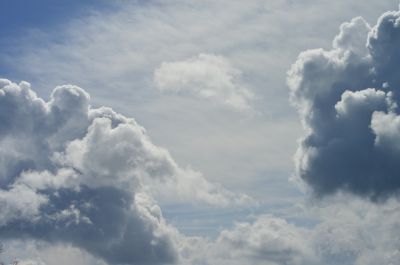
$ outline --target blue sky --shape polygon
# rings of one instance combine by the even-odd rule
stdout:
[[[397,58],[396,22],[399,1],[298,1],[276,0],[232,1],[190,1],[178,0],[156,1],[7,1],[1,1],[0,34],[0,77],[11,81],[1,81],[0,106],[0,190],[0,238],[6,245],[5,259],[17,257],[25,264],[53,264],[60,256],[65,264],[91,265],[96,264],[254,264],[327,265],[394,264],[400,260],[396,240],[390,237],[398,224],[397,177],[397,130],[396,61],[384,58]],[[380,216],[387,213],[388,218],[382,222]]]
[[[65,23],[72,19],[86,15],[91,12],[100,11],[105,11],[110,8],[112,4],[102,1],[87,0],[83,1],[66,1],[62,0],[58,1],[42,0],[35,1],[9,0],[1,1],[1,9],[3,14],[0,19],[1,24],[8,26],[3,26],[0,30],[1,37],[6,38],[15,34],[17,35],[29,29],[35,28],[38,29],[47,30]]]
[[[1,47],[3,51],[19,53],[19,50],[12,49],[22,41],[27,34],[33,34],[30,32],[40,32],[57,31],[72,20],[79,17],[86,16],[92,12],[107,12],[112,10],[114,6],[111,2],[94,0],[76,1],[66,1],[62,0],[58,1],[42,0],[35,1],[5,0],[0,3],[0,6],[3,14],[0,18],[0,24],[3,25],[0,29],[0,33]],[[13,73],[5,65],[1,65],[1,73],[4,75],[12,75]]]

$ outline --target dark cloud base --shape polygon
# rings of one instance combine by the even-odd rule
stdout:
[[[51,203],[42,207],[41,212],[42,217],[36,222],[25,220],[14,220],[5,227],[0,228],[0,237],[6,239],[13,239],[17,235],[21,238],[33,238],[53,243],[67,243],[85,249],[96,256],[100,257],[112,264],[143,264],[172,263],[175,259],[173,245],[167,238],[160,238],[159,242],[154,243],[153,227],[146,222],[135,209],[131,209],[132,196],[115,188],[107,187],[94,189],[83,186],[78,192],[68,189],[41,191],[42,193],[47,195]],[[79,216],[85,216],[87,221],[81,219],[75,215],[68,216],[61,218],[56,217],[61,209],[79,212]]]

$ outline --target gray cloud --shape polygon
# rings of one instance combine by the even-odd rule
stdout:
[[[48,103],[36,96],[28,83],[23,82],[18,85],[2,78],[0,85],[0,237],[4,239],[21,239],[28,238],[51,243],[71,244],[105,260],[110,264],[154,264],[175,262],[179,259],[178,242],[179,233],[165,222],[160,209],[153,197],[170,199],[174,201],[203,202],[215,205],[228,205],[232,203],[244,203],[250,199],[245,196],[238,196],[204,179],[200,173],[179,167],[166,150],[152,144],[144,129],[133,120],[116,113],[112,110],[104,107],[96,109],[89,106],[89,95],[77,86],[62,86],[55,88]]]
[[[383,199],[398,192],[400,185],[399,173],[400,169],[398,161],[399,157],[397,138],[400,132],[398,128],[398,106],[399,96],[397,90],[400,83],[398,75],[399,66],[400,12],[387,12],[380,17],[376,25],[372,28],[361,18],[356,18],[340,27],[340,32],[333,42],[333,48],[327,51],[319,49],[302,52],[289,72],[288,83],[291,89],[291,98],[298,110],[308,134],[303,138],[296,154],[297,174],[310,185],[317,196],[331,194],[339,190],[345,190],[375,200]]]
[[[253,217],[248,221],[237,222],[230,228],[225,228],[214,240],[198,237],[180,237],[176,240],[179,258],[172,264],[193,265],[221,265],[225,264],[240,265],[244,264],[265,265],[369,265],[380,263],[387,264],[398,264],[400,260],[399,249],[399,239],[397,235],[399,224],[399,201],[390,198],[385,204],[377,204],[366,200],[358,199],[341,194],[332,200],[327,200],[320,204],[306,207],[300,203],[296,211],[299,222],[286,218],[267,214]],[[77,264],[106,264],[92,259],[92,257],[80,253],[79,244],[75,244],[75,249],[70,246],[64,247],[53,243],[58,241],[54,240],[42,247],[32,247],[30,240],[25,240],[21,260],[31,264],[52,264],[62,256],[64,264],[73,261]],[[64,242],[71,237],[75,237],[78,229],[75,224],[68,230],[69,236],[65,235],[66,231],[61,224],[65,222],[75,223],[75,217],[68,219],[68,214],[64,212],[63,217],[59,216],[57,225],[61,228],[56,231],[44,231],[38,226],[39,232],[43,232],[46,237],[62,238]],[[102,197],[90,196],[91,191],[84,191],[90,201],[101,200],[106,200],[113,191],[97,191]],[[86,224],[80,227],[90,239],[100,236]],[[21,253],[21,249],[12,251],[18,247],[16,243],[7,244],[7,252]],[[106,225],[113,231],[118,232],[117,222]],[[68,195],[60,193],[64,204],[68,204]],[[98,227],[102,227],[101,222],[101,214],[96,218]],[[87,216],[91,210],[81,209]],[[135,238],[130,243],[137,247]],[[137,264],[146,264],[146,261],[138,261]],[[114,207],[109,203],[105,209]],[[119,251],[123,253],[125,248],[123,246]],[[55,204],[60,203],[60,199],[56,199]],[[50,216],[51,209],[46,209]],[[119,215],[114,212],[115,217]]]
[[[177,250],[172,238],[172,231],[164,224],[161,216],[157,216],[157,212],[152,212],[153,205],[142,205],[134,200],[129,194],[115,188],[105,187],[93,189],[82,186],[78,192],[68,189],[60,189],[40,192],[49,198],[49,203],[42,205],[40,209],[40,216],[35,216],[33,221],[20,218],[10,220],[6,225],[1,227],[0,232],[3,238],[26,237],[31,237],[54,243],[70,243],[104,259],[111,264],[153,264],[171,262],[177,259]]]

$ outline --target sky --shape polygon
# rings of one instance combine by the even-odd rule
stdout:
[[[181,265],[261,264],[266,265],[359,265],[378,264],[391,265],[400,263],[399,208],[400,112],[398,108],[400,20],[399,1],[257,0],[202,0],[94,1],[5,0],[0,3],[0,142],[0,239],[5,249],[1,257],[6,263],[16,259],[23,265],[75,264],[80,265],[176,264]]]

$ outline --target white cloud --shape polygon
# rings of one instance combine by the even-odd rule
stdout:
[[[399,237],[395,236],[398,232],[399,224],[399,201],[390,199],[385,205],[379,205],[340,194],[329,201],[308,205],[300,217],[304,218],[305,223],[300,225],[281,217],[267,215],[255,216],[253,221],[238,222],[232,228],[223,230],[215,241],[196,239],[187,239],[185,250],[186,258],[182,264],[205,264],[210,265],[235,264],[302,265],[318,265],[322,264],[331,265],[371,265],[377,262],[385,264],[396,264],[399,260]]]
[[[310,263],[313,259],[313,251],[308,243],[304,243],[309,233],[306,229],[299,228],[283,219],[267,215],[258,217],[253,223],[237,223],[232,230],[223,230],[215,243],[221,248],[217,248],[220,252],[216,255],[222,259],[234,260],[238,260],[237,265],[251,260],[252,264],[269,264],[273,265],[284,264],[301,264]]]
[[[25,239],[20,240],[12,240],[4,242],[4,251],[1,256],[0,260],[7,264],[12,264],[11,261],[18,261],[18,264],[41,265],[49,265],[53,264],[64,265],[68,265],[72,264],[77,265],[106,265],[106,263],[100,259],[94,257],[83,250],[66,244],[55,244],[36,241]]]
[[[200,54],[196,57],[185,60],[173,62],[164,62],[155,70],[154,79],[157,86],[161,91],[168,91],[177,93],[190,94],[199,97],[212,100],[229,106],[238,110],[245,110],[250,108],[250,102],[254,95],[244,86],[240,80],[240,76],[241,72],[237,69],[231,66],[227,59],[219,56],[208,54]]]
[[[10,222],[17,220],[30,220],[34,222],[40,213],[40,207],[48,202],[48,197],[36,193],[35,191],[24,185],[16,185],[7,190],[0,189],[0,205],[1,211],[0,218],[0,226],[6,226]]]

